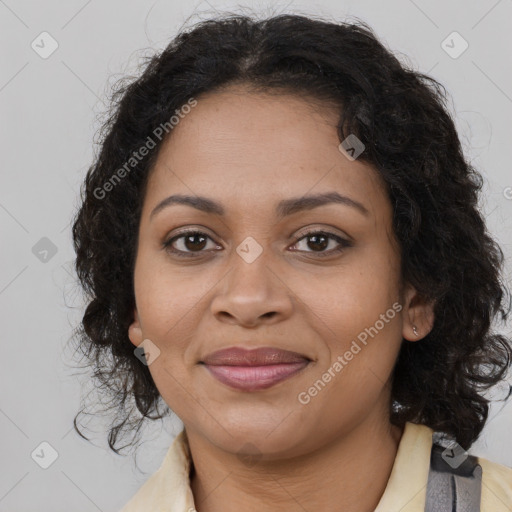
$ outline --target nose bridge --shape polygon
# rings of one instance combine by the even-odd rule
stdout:
[[[260,238],[260,242],[251,236],[247,236],[233,249],[229,263],[231,271],[227,277],[228,284],[230,289],[237,289],[235,292],[250,295],[269,295],[272,282],[275,277],[271,270],[273,257],[270,245],[267,239]]]
[[[258,318],[271,313],[285,314],[290,312],[291,306],[290,298],[286,287],[278,276],[279,272],[275,265],[276,261],[271,249],[268,239],[259,241],[249,235],[233,248],[228,261],[229,271],[225,277],[221,286],[215,295],[211,305],[213,314],[232,317],[239,321],[247,324],[256,322]]]

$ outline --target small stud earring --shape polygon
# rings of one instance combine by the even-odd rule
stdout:
[[[414,324],[413,327],[413,331],[416,337],[417,336],[419,335],[417,329],[417,328]]]

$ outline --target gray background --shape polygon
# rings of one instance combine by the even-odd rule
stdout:
[[[151,426],[143,433],[145,441],[138,453],[136,470],[132,457],[119,457],[108,450],[103,430],[108,424],[94,421],[91,444],[72,431],[72,421],[83,395],[93,386],[87,374],[79,375],[66,342],[82,314],[83,300],[74,279],[70,221],[78,202],[78,189],[93,156],[93,141],[111,84],[122,75],[135,72],[139,57],[152,49],[162,49],[190,15],[189,24],[226,9],[269,14],[284,12],[325,15],[342,20],[356,16],[368,22],[385,43],[405,62],[443,82],[453,99],[452,108],[467,155],[483,174],[486,182],[481,205],[491,229],[507,256],[507,281],[510,287],[512,224],[511,126],[512,100],[511,34],[512,0],[447,1],[405,0],[337,0],[318,2],[248,2],[239,10],[236,3],[150,0],[134,2],[86,0],[54,1],[0,0],[0,39],[3,63],[0,70],[1,154],[0,222],[2,227],[0,279],[0,306],[3,337],[0,414],[1,450],[0,511],[118,511],[160,463],[181,422],[176,419]],[[512,467],[512,405],[494,404],[482,437],[469,452]],[[58,452],[58,457],[48,469],[42,469],[30,455],[45,440]],[[466,51],[455,59],[442,48],[443,41],[455,30],[470,44]],[[40,34],[46,30],[60,46],[46,60],[30,46],[34,42],[42,46]],[[44,255],[39,251],[52,246],[57,253]],[[454,40],[452,52],[460,50],[460,41]],[[45,51],[51,48],[49,39],[45,39]],[[498,328],[510,335],[510,326]],[[502,396],[503,387],[494,396]]]

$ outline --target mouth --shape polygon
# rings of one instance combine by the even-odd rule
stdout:
[[[212,353],[199,362],[206,367],[210,374],[222,383],[234,389],[248,391],[253,391],[266,389],[296,374],[308,366],[313,361],[306,356],[295,352],[267,347],[250,350],[238,347],[232,347]]]

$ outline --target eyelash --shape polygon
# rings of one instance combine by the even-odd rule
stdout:
[[[342,252],[347,248],[352,246],[351,242],[333,233],[322,230],[313,230],[302,234],[294,240],[293,246],[302,240],[302,239],[310,237],[314,235],[323,235],[338,242],[341,246],[336,249],[332,249],[326,252],[306,251],[305,252],[309,252],[318,254],[321,257],[325,257]],[[202,235],[212,240],[210,236],[203,232],[196,230],[190,230],[188,231],[184,231],[166,241],[162,245],[165,250],[179,257],[189,258],[206,251],[201,250],[199,251],[183,251],[172,248],[172,245],[175,241],[190,235]],[[305,251],[297,251],[298,252],[303,252]]]

